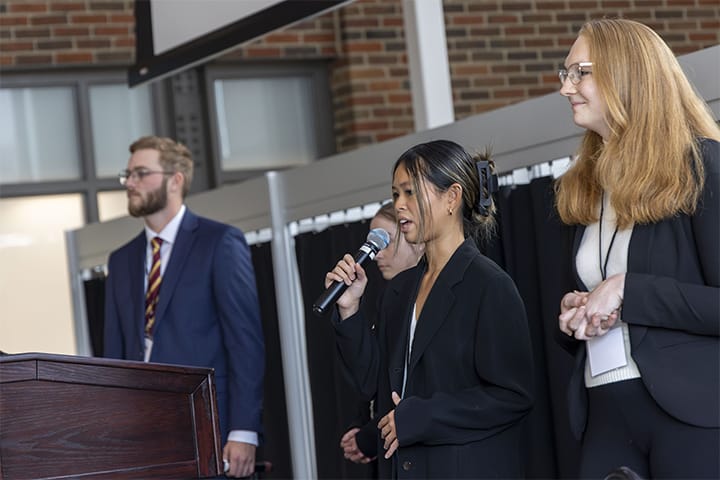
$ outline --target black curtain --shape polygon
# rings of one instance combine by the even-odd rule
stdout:
[[[528,478],[577,478],[579,445],[570,432],[567,413],[566,388],[573,359],[553,340],[558,333],[558,319],[560,298],[574,287],[570,260],[573,229],[561,223],[554,209],[553,177],[534,178],[530,184],[502,187],[496,198],[499,212],[498,235],[486,253],[508,272],[514,280],[525,303],[532,343],[536,382],[534,407],[526,421],[526,471]]]
[[[263,424],[264,432],[263,440],[256,454],[257,461],[263,460],[272,462],[272,472],[266,476],[272,478],[292,478],[292,462],[290,446],[282,357],[277,314],[271,244],[267,242],[251,246],[252,259],[255,272],[265,343],[265,354],[266,366],[264,384]]]
[[[86,312],[88,320],[88,326],[92,352],[95,357],[103,357],[103,351],[104,307],[105,291],[104,293],[105,277],[94,277],[84,281],[84,291],[86,302]]]
[[[308,364],[312,396],[318,477],[330,479],[345,478],[371,478],[372,466],[355,464],[344,459],[339,443],[341,437],[351,424],[369,420],[369,399],[360,398],[343,369],[335,345],[334,331],[330,322],[331,311],[320,317],[313,313],[312,304],[323,291],[325,274],[334,267],[338,260],[346,253],[354,255],[366,238],[369,227],[366,221],[334,226],[320,232],[307,233],[296,236],[296,252],[305,309]],[[378,292],[383,288],[384,281],[375,265],[371,262],[366,269],[369,279],[362,305],[364,313],[369,320],[374,319]]]

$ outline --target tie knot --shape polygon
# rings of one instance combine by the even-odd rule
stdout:
[[[153,252],[154,252],[158,251],[163,241],[161,237],[155,237],[151,239],[151,244]]]

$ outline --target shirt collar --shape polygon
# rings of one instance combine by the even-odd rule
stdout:
[[[174,244],[182,219],[186,210],[186,206],[183,204],[178,212],[163,229],[161,232],[155,232],[146,225],[145,226],[145,232],[148,246],[153,237],[159,236],[163,241],[165,243]]]

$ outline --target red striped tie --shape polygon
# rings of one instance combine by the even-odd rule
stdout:
[[[148,282],[145,301],[145,335],[151,338],[155,321],[155,312],[158,301],[161,278],[161,261],[160,248],[163,240],[159,237],[155,237],[151,240],[152,254],[152,265],[148,277]]]

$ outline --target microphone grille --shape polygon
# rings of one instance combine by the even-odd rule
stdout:
[[[381,228],[376,228],[371,230],[368,234],[367,238],[367,242],[371,243],[376,246],[378,250],[382,250],[388,246],[390,242],[390,238],[388,232]]]

